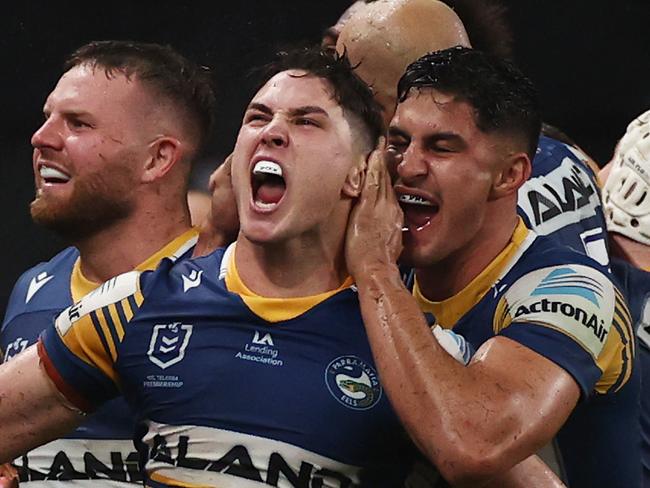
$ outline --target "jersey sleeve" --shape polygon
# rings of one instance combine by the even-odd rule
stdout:
[[[119,378],[115,368],[115,364],[119,355],[119,349],[125,334],[125,327],[145,300],[140,289],[140,272],[133,271],[111,279],[74,305],[66,309],[56,318],[55,323],[44,331],[39,340],[39,355],[48,374],[58,389],[71,403],[84,412],[90,412],[109,399],[119,395]]]
[[[596,269],[585,265],[563,265],[538,269],[519,278],[505,293],[498,305],[493,324],[495,333],[519,342],[554,362],[571,374],[581,389],[583,398],[589,396],[592,392],[603,393],[619,390],[630,378],[635,350],[630,316],[625,300],[609,278]]]

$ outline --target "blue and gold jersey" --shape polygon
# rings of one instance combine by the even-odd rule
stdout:
[[[520,188],[518,196],[518,210],[528,227],[540,235],[548,236],[558,242],[588,255],[603,265],[607,265],[609,260],[606,236],[606,227],[598,184],[595,176],[587,162],[588,158],[578,149],[546,136],[540,136],[537,151],[532,164],[532,174],[528,181]]]
[[[638,347],[638,363],[641,373],[641,400],[640,427],[642,442],[642,455],[641,459],[643,470],[643,482],[645,487],[650,487],[650,386],[650,327],[650,272],[635,267],[629,263],[618,259],[613,259],[611,263],[612,273],[617,280],[628,302],[637,339]]]
[[[199,259],[176,263],[164,262],[157,271],[140,274],[135,272],[117,277],[60,315],[41,340],[40,353],[49,375],[69,400],[87,412],[122,391],[143,422],[141,440],[146,452],[146,485],[154,487],[225,487],[393,487],[400,486],[412,458],[411,447],[382,389],[362,321],[356,292],[349,281],[336,290],[318,296],[290,299],[269,299],[254,295],[238,278],[232,247]]]
[[[65,482],[66,486],[106,487],[129,486],[142,481],[138,463],[138,456],[133,447],[134,418],[124,399],[119,398],[112,401],[88,418],[86,422],[67,437],[44,445],[31,451],[16,461],[20,476],[20,483],[31,487],[52,486],[56,481]],[[87,280],[81,272],[78,251],[74,248],[67,248],[49,261],[38,265],[24,273],[17,282],[12,292],[0,334],[0,345],[6,362],[30,345],[36,342],[45,324],[52,323],[57,315],[97,287],[97,283]],[[142,270],[153,269],[163,257],[180,256],[188,252],[196,241],[197,231],[191,230],[178,237],[137,267]]]
[[[560,431],[558,438],[570,487],[640,487],[638,416],[639,374],[633,367],[635,348],[630,316],[625,300],[610,278],[607,269],[584,255],[558,244],[547,238],[537,236],[520,222],[509,244],[495,260],[462,291],[443,302],[429,302],[420,292],[416,281],[413,293],[424,311],[433,314],[440,325],[449,328],[461,335],[477,349],[490,338],[498,335],[514,340],[556,363],[573,377],[580,388],[582,400]]]

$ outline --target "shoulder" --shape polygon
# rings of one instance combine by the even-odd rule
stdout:
[[[62,312],[55,321],[55,326],[60,336],[64,336],[75,322],[105,307],[124,302],[129,302],[128,307],[132,310],[143,303],[143,298],[140,285],[140,276],[147,273],[137,271],[131,271],[115,277],[107,281],[79,301]]]
[[[591,179],[595,181],[595,175],[588,162],[590,158],[578,148],[547,136],[541,135],[539,141],[537,151],[534,158],[533,167],[533,176],[545,173],[557,167],[561,166],[563,162],[577,164]]]
[[[70,304],[71,300],[69,286],[72,269],[79,255],[78,250],[72,246],[60,252],[48,261],[39,263],[22,274],[18,279],[13,289],[8,302],[5,323],[15,316],[30,310],[64,308]]]
[[[517,275],[505,292],[502,299],[514,323],[524,322],[549,327],[562,332],[576,341],[595,358],[600,354],[613,319],[616,306],[620,300],[620,296],[606,268],[588,257],[563,246],[548,244],[541,239],[539,253],[532,248],[527,260],[523,262]]]

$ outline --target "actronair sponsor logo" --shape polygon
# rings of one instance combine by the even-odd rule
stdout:
[[[515,319],[521,316],[542,313],[560,313],[577,321],[587,328],[591,330],[598,340],[603,343],[608,331],[605,327],[604,321],[595,314],[590,313],[579,307],[571,304],[559,301],[554,301],[544,298],[542,300],[518,307],[515,313]]]
[[[236,358],[243,360],[255,362],[266,365],[277,367],[283,366],[283,360],[279,356],[279,349],[276,348],[274,341],[270,333],[261,333],[256,330],[251,342],[245,344],[243,350],[238,351],[235,355]]]
[[[599,305],[599,299],[603,295],[602,288],[599,282],[588,276],[582,275],[570,267],[563,267],[554,270],[547,275],[533,291],[530,295],[573,295],[582,297],[588,300],[598,307]]]

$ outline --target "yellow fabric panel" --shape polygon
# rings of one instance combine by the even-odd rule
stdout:
[[[521,244],[527,236],[529,231],[520,217],[517,225],[509,243],[499,255],[477,276],[462,290],[455,295],[445,300],[438,302],[431,301],[422,295],[416,278],[415,280],[413,294],[422,310],[433,314],[438,324],[444,328],[451,329],[458,321],[464,315],[480,301],[495,283],[503,270],[518,250]]]
[[[139,271],[154,270],[163,258],[171,256],[191,238],[198,236],[198,229],[193,227],[177,237],[137,266],[134,268]]]
[[[152,480],[172,486],[186,488],[219,488],[212,485],[208,485],[196,484],[175,480],[155,472],[148,475]]]
[[[171,256],[180,248],[187,243],[188,239],[198,236],[198,229],[193,227],[171,241],[133,269],[140,271],[152,270],[155,269],[163,258]],[[75,304],[83,297],[97,288],[102,283],[97,283],[86,278],[81,271],[80,258],[78,258],[74,264],[70,283],[71,295]]]
[[[510,325],[512,321],[512,317],[509,309],[509,305],[505,297],[502,297],[499,302],[495,310],[493,321],[493,330],[495,335],[499,334],[502,330],[506,328]]]
[[[86,278],[81,271],[80,258],[77,258],[72,270],[70,284],[72,298],[74,303],[78,302],[85,296],[96,289],[101,283],[97,283]]]
[[[632,372],[634,353],[634,340],[632,336],[631,319],[626,303],[620,293],[616,290],[615,314],[613,319],[613,323],[609,331],[607,339],[602,351],[597,360],[597,365],[603,374],[595,386],[596,392],[604,394],[614,385],[618,382],[617,391],[629,380]]]
[[[121,342],[123,338],[125,333],[124,329],[124,325],[119,317],[116,304],[110,304],[108,308],[112,321],[115,327],[115,331],[117,335],[119,342]]]
[[[117,358],[116,346],[114,342],[110,331],[110,327],[106,319],[105,314],[106,307],[96,311],[96,316],[101,328],[109,348],[110,354],[114,363]]]
[[[78,320],[74,327],[72,327],[61,338],[64,343],[68,348],[72,352],[80,359],[86,363],[99,369],[116,384],[119,384],[116,372],[113,368],[113,360],[108,356],[106,351],[92,321],[91,314],[82,317]]]
[[[121,300],[121,302],[124,312],[125,318],[127,322],[130,322],[135,312],[132,308],[128,298]],[[137,293],[141,295],[140,291]]]
[[[620,313],[621,317],[623,317],[621,325],[625,338],[630,347],[633,354],[636,354],[632,319],[627,302],[621,292],[615,287],[616,297],[615,310]]]
[[[228,290],[241,296],[243,301],[251,311],[268,322],[278,322],[292,319],[306,312],[320,303],[339,292],[353,285],[353,281],[352,277],[348,277],[344,281],[337,289],[311,296],[291,298],[269,298],[260,296],[251,291],[242,281],[237,271],[235,261],[235,253],[233,252],[230,257],[225,278],[226,285]]]

